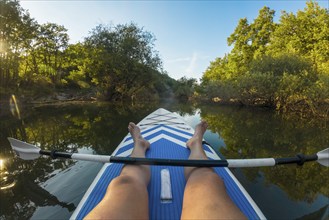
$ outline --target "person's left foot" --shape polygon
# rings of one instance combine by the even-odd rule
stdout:
[[[140,128],[132,122],[130,122],[128,126],[128,129],[133,139],[136,146],[140,146],[144,148],[146,151],[149,148],[150,144],[150,143],[141,136]]]

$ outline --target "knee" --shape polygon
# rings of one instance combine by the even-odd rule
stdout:
[[[144,187],[143,183],[136,178],[133,177],[128,175],[121,175],[112,180],[112,181],[109,186],[111,186],[108,188],[115,188],[122,187],[132,189],[138,189],[142,187]]]
[[[220,176],[213,171],[215,170],[210,170],[212,171],[209,171],[204,174],[202,178],[204,182],[209,183],[214,183],[216,185],[223,185],[224,183],[224,182]]]
[[[224,185],[224,183],[222,179],[211,169],[206,169],[208,170],[203,170],[199,172],[195,171],[192,172],[187,182],[187,186],[189,186],[189,188],[193,190],[197,190],[201,189],[203,190],[205,186],[211,186],[213,185],[220,186]]]
[[[118,185],[122,186],[123,185],[127,185],[136,183],[136,181],[133,177],[126,175],[121,175],[112,180],[111,185]]]
[[[211,168],[194,168],[190,173],[188,180],[191,179],[199,179],[197,180],[204,179],[215,178],[219,176],[214,172],[215,171]]]

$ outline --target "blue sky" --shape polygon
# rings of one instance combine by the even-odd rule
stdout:
[[[40,23],[51,22],[63,25],[67,28],[71,43],[75,43],[82,40],[88,35],[91,30],[99,24],[111,24],[115,25],[133,22],[148,31],[154,34],[156,38],[155,45],[163,62],[163,69],[167,71],[170,76],[176,79],[184,76],[200,79],[203,73],[209,65],[216,57],[220,57],[229,52],[231,48],[227,46],[227,38],[234,30],[240,18],[247,17],[250,23],[257,17],[259,11],[263,6],[267,6],[276,11],[275,21],[278,21],[281,11],[294,12],[305,9],[305,1],[299,0],[272,0],[259,0],[249,1],[245,0],[233,1],[126,1],[107,1],[103,0],[95,1],[60,0],[56,1],[26,0],[22,0],[21,5],[23,8],[29,10],[30,14]],[[328,7],[328,0],[323,1],[318,1],[321,7]]]

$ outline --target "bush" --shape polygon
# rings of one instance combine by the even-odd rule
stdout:
[[[281,76],[285,73],[288,73],[294,75],[299,74],[304,71],[311,73],[313,68],[312,67],[312,63],[308,61],[308,60],[297,55],[291,54],[279,54],[281,55],[275,57],[273,56],[263,56],[262,58],[255,60],[252,61],[250,65],[250,72],[253,73],[272,73],[276,76]]]
[[[272,73],[254,73],[252,74],[246,74],[238,77],[237,80],[238,98],[243,104],[250,105],[262,105],[271,107],[275,106],[275,94],[278,88],[279,84],[279,78]]]
[[[276,101],[277,101],[276,105],[277,109],[285,111],[292,111],[290,110],[296,111],[298,108],[298,111],[315,111],[314,104],[319,101],[319,98],[323,95],[319,95],[326,90],[325,83],[316,79],[313,74],[309,74],[306,70],[299,74],[301,75],[295,75],[284,73],[281,78],[278,90],[276,94],[277,98]]]

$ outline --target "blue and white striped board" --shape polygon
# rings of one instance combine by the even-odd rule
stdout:
[[[194,130],[184,122],[183,118],[179,115],[160,108],[146,117],[138,124],[141,129],[143,137],[149,141],[151,145],[145,156],[151,158],[182,159],[188,159],[190,151],[186,148],[186,141],[193,136]],[[149,197],[149,215],[150,219],[180,219],[182,207],[184,189],[186,182],[184,175],[184,167],[162,166],[151,166],[151,179],[148,187]],[[106,163],[102,168],[80,202],[70,219],[83,219],[102,199],[110,182],[120,174],[123,164]],[[228,193],[231,198],[244,214],[250,219],[265,219],[264,215],[249,195],[228,168],[215,168],[215,172],[224,180]],[[161,169],[168,169],[170,174],[170,181],[172,196],[172,200],[165,202],[161,201]],[[120,156],[130,156],[133,146],[133,141],[129,133],[111,155]],[[204,143],[203,147],[209,159],[220,159],[213,149]]]

